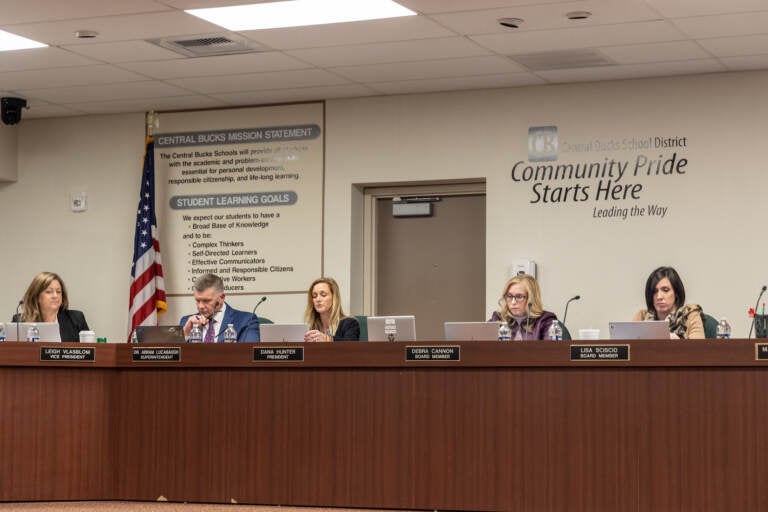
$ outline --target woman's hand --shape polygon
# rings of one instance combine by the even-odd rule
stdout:
[[[304,336],[304,342],[329,342],[333,340],[329,335],[325,334],[318,330],[309,330]]]

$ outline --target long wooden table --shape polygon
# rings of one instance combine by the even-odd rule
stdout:
[[[768,395],[768,360],[758,360],[755,340],[685,342],[629,341],[630,361],[571,361],[570,343],[535,342],[385,343],[187,345],[157,346],[179,349],[180,362],[134,361],[136,345],[3,343],[0,350],[0,501],[51,500],[154,500],[161,497],[176,501],[448,510],[581,511],[768,511]],[[406,347],[457,347],[460,361],[406,361]],[[92,349],[93,361],[40,361],[45,348]],[[301,347],[304,361],[254,361],[255,349]]]

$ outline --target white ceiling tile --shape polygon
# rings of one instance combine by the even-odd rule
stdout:
[[[410,80],[391,82],[380,82],[367,84],[371,87],[385,94],[395,94],[418,93],[437,91],[515,87],[546,84],[544,80],[529,73],[510,73],[502,74],[446,78],[419,80]]]
[[[177,59],[181,56],[174,52],[142,40],[135,40],[133,41],[123,41],[102,43],[86,44],[78,44],[61,47],[75,54],[83,55],[91,58],[114,63],[155,60]]]
[[[498,74],[500,70],[505,73],[512,73],[526,71],[522,67],[503,57],[497,56],[485,56],[468,58],[435,60],[414,62],[394,63],[375,65],[336,67],[331,70],[358,82],[380,82],[468,76],[487,74]]]
[[[375,42],[447,37],[457,35],[447,29],[422,16],[412,16],[399,18],[351,23],[340,23],[315,26],[240,32],[247,37],[275,49],[293,49],[371,43]]]
[[[212,96],[233,105],[247,105],[282,102],[311,101],[326,99],[359,97],[377,95],[376,91],[364,86],[356,84],[340,85],[312,87],[255,91],[240,93],[217,94]]]
[[[244,92],[273,89],[318,86],[348,83],[345,79],[323,70],[315,69],[277,72],[271,73],[260,73],[229,76],[225,81],[218,77],[202,77],[168,80],[168,83],[174,84],[187,90],[206,94],[236,92]]]
[[[443,25],[461,34],[518,33],[526,31],[559,28],[581,28],[590,26],[643,21],[659,20],[659,15],[640,0],[624,0],[620,2],[607,2],[599,0],[583,0],[574,2],[545,4],[527,5],[501,9],[481,10],[434,15],[430,16]],[[497,19],[506,17],[520,18],[524,20],[518,29],[510,29],[500,25]],[[592,12],[592,17],[586,20],[569,20],[565,14],[578,10]]]
[[[522,6],[531,4],[554,3],[563,3],[563,0],[398,0],[398,2],[404,6],[422,13],[437,13],[461,11],[467,11],[481,9],[491,9],[512,6]]]
[[[157,62],[147,62],[125,63],[121,64],[122,67],[153,78],[165,79],[211,76],[215,76],[218,81],[222,75],[244,74],[258,72],[303,69],[311,66],[291,57],[277,52],[266,52],[194,58],[180,58]]]
[[[660,21],[623,24],[567,29],[532,31],[509,34],[496,34],[473,36],[473,40],[486,47],[497,52],[507,54],[518,54],[580,48],[593,48],[597,47],[681,40],[686,38],[668,22]]]
[[[106,64],[89,66],[31,70],[7,72],[0,74],[0,87],[17,90],[22,89],[28,89],[58,87],[65,87],[81,85],[106,84],[110,83],[140,81],[145,80],[143,76]]]
[[[688,41],[674,41],[676,42],[655,43],[609,47],[601,47],[600,52],[605,55],[618,64],[633,64],[670,61],[704,59],[712,57],[698,45],[696,43]]]
[[[704,60],[682,61],[663,63],[641,64],[621,66],[610,66],[590,68],[546,71],[537,72],[538,75],[550,82],[577,82],[643,78],[647,77],[666,76],[719,72],[725,70],[724,66],[714,59],[702,59]]]
[[[699,44],[714,55],[719,57],[734,56],[759,55],[768,53],[768,33],[762,35],[706,39],[699,40]]]
[[[98,63],[90,59],[65,50],[52,47],[0,52],[0,72],[24,70],[37,69],[44,69],[73,66],[79,66],[95,64]]]
[[[89,18],[127,14],[167,11],[169,7],[153,0],[133,0],[129,1],[119,0],[26,0],[13,3],[12,9],[9,1],[3,2],[2,26],[3,28],[12,24],[68,19]]]
[[[709,16],[679,19],[674,21],[675,25],[684,33],[693,38],[711,38],[727,36],[762,34],[768,33],[768,10],[762,12],[742,13],[717,16]],[[768,1],[766,1],[766,8],[768,8]]]
[[[175,11],[149,14],[142,14],[81,19],[67,19],[60,21],[14,25],[12,32],[19,35],[52,45],[66,45],[76,43],[88,44],[82,39],[77,39],[74,35],[75,31],[86,29],[98,31],[99,36],[89,41],[93,43],[154,38],[168,36],[206,34],[227,32],[222,28],[182,12]]]
[[[489,51],[461,36],[451,38],[427,39],[412,41],[384,42],[371,44],[342,46],[288,51],[286,53],[318,66],[327,67],[409,61],[489,55]]]
[[[766,9],[766,0],[644,0],[651,6],[664,16],[670,18],[676,18],[719,14],[741,12],[759,11]]]
[[[760,55],[737,57],[726,57],[719,59],[729,70],[751,70],[764,69],[768,68],[768,53]]]
[[[122,84],[110,84],[100,85],[20,90],[26,97],[37,98],[53,103],[67,104],[132,99],[140,99],[144,98],[189,95],[189,92],[162,82],[144,81],[146,82],[134,82]]]

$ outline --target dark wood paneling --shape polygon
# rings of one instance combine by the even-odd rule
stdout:
[[[183,346],[182,364],[132,363],[129,345],[97,347],[102,367],[82,363],[40,364],[38,347],[11,343],[11,352],[0,351],[0,500],[156,499],[296,505],[457,510],[528,510],[545,511],[768,510],[768,494],[760,481],[768,466],[762,429],[768,422],[768,370],[754,358],[754,342],[694,343],[633,342],[631,362],[570,363],[567,343],[462,343],[461,363],[405,363],[404,345],[381,343],[307,345],[305,363],[252,363],[250,345]]]

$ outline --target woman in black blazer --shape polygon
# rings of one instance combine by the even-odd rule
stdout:
[[[84,314],[80,311],[68,309],[68,301],[66,289],[62,279],[57,274],[50,272],[41,272],[32,280],[23,297],[21,314],[16,314],[13,318],[13,322],[58,322],[62,342],[79,342],[79,332],[83,330],[89,330]]]
[[[315,280],[309,288],[307,308],[305,312],[305,320],[310,330],[304,335],[304,342],[355,341],[359,341],[360,333],[360,326],[355,318],[345,316],[342,309],[339,287],[335,280],[326,276]]]

